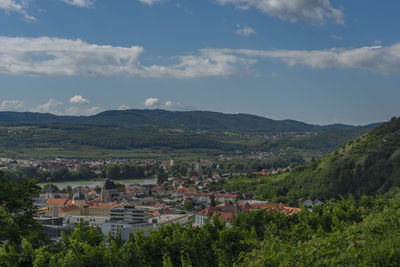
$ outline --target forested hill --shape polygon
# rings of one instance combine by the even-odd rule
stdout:
[[[393,119],[368,133],[353,141],[349,141],[340,149],[320,159],[294,169],[283,180],[279,181],[279,185],[275,183],[275,188],[272,193],[276,197],[285,199],[292,202],[300,198],[326,199],[339,197],[339,195],[346,196],[351,194],[357,197],[363,194],[397,194],[396,187],[400,187],[400,118],[393,118]]]
[[[0,112],[0,122],[18,122],[41,123],[45,122],[54,123],[73,123],[108,126],[154,126],[158,127],[188,130],[227,131],[242,132],[268,132],[272,133],[289,132],[320,132],[335,129],[350,129],[355,128],[354,126],[338,124],[324,126],[312,125],[293,120],[274,120],[258,116],[245,114],[229,114],[206,111],[180,111],[152,110],[130,110],[118,111],[115,110],[111,111],[107,111],[91,116],[58,116],[50,114],[23,112]],[[368,125],[367,128],[371,128],[377,125]]]

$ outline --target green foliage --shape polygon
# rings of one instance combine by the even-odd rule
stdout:
[[[297,266],[328,265],[352,265],[398,266],[400,262],[400,201],[396,199],[389,201],[379,198],[363,196],[358,202],[352,198],[328,201],[325,205],[315,207],[311,212],[303,208],[301,212],[291,216],[280,213],[272,213],[268,210],[259,210],[238,214],[230,227],[216,217],[202,227],[167,225],[155,231],[149,231],[149,235],[145,235],[141,232],[133,233],[127,242],[122,243],[120,235],[105,238],[99,229],[88,227],[87,223],[80,223],[70,235],[63,234],[62,241],[51,246],[44,245],[34,246],[31,240],[23,238],[20,243],[0,244],[0,266],[208,266],[266,266],[293,265]]]
[[[326,200],[339,197],[339,195],[346,196],[352,195],[358,198],[362,195],[384,194],[390,196],[397,193],[395,188],[400,186],[400,118],[395,118],[357,139],[348,143],[342,148],[320,159],[311,162],[305,165],[295,167],[291,172],[271,177],[243,177],[229,181],[221,187],[230,191],[239,191],[243,193],[253,192],[257,198],[296,204],[298,199],[306,198]]]
[[[192,211],[194,207],[193,202],[191,199],[186,199],[184,202],[183,206],[186,211]]]
[[[36,212],[32,198],[37,196],[41,189],[36,184],[37,180],[29,179],[12,179],[0,173],[0,243],[15,245],[16,244],[20,244],[23,237],[29,241],[37,241],[36,245],[40,245],[43,237],[40,225],[33,219]]]

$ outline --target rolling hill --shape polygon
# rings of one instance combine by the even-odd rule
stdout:
[[[229,114],[206,111],[177,111],[155,110],[142,110],[134,109],[121,111],[115,110],[107,111],[91,116],[58,116],[50,114],[23,112],[0,112],[0,122],[52,123],[68,123],[83,124],[105,126],[118,126],[122,127],[133,126],[153,126],[165,128],[188,130],[222,131],[241,132],[266,132],[270,133],[293,132],[297,132],[301,133],[308,132],[321,132],[336,129],[352,129],[357,127],[349,125],[337,124],[323,126],[313,125],[298,121],[292,120],[274,120],[258,116],[246,114]],[[370,128],[377,125],[367,125],[366,128]]]
[[[364,194],[397,194],[396,188],[400,187],[400,118],[394,118],[368,133],[352,141],[347,142],[342,148],[331,153],[326,156],[302,166],[296,167],[278,182],[273,183],[274,189],[267,193],[270,197],[283,199],[293,203],[300,198],[325,199],[336,198],[340,195],[345,196],[352,195],[358,197]]]

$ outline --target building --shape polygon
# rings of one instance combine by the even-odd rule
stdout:
[[[110,213],[111,208],[118,207],[122,206],[120,204],[112,203],[111,204],[102,202],[92,202],[84,208],[82,215],[89,216],[109,217],[111,216]]]
[[[113,219],[117,220],[128,221],[138,223],[145,222],[148,217],[148,211],[147,209],[139,208],[134,207],[136,206],[127,205],[126,205],[118,207],[114,207],[110,209],[110,217]]]
[[[94,227],[101,227],[103,223],[109,222],[110,221],[110,217],[90,216],[65,216],[63,219],[64,224],[75,225],[83,221],[87,222],[89,226]]]
[[[112,180],[109,179],[108,178],[102,188],[101,194],[101,198],[103,201],[107,201],[112,199],[114,197],[118,197],[118,190],[115,184]]]
[[[153,228],[155,228],[172,223],[175,224],[184,225],[191,224],[195,219],[195,215],[191,214],[163,214],[149,219],[149,224],[153,224]]]
[[[79,191],[75,193],[72,198],[72,204],[80,208],[81,209],[85,208],[84,207],[87,203],[85,195]]]
[[[245,210],[245,206],[242,206],[238,204],[235,205],[223,203],[215,207],[209,207],[201,211],[196,214],[195,223],[197,226],[201,226],[205,224],[207,220],[208,221],[210,220],[216,215],[218,215],[221,220],[225,221],[227,226],[231,225],[235,216],[241,212]]]
[[[146,223],[137,224],[132,222],[120,221],[110,221],[102,224],[101,228],[102,232],[105,236],[111,235],[116,236],[119,232],[123,241],[128,241],[131,233],[133,234],[137,232],[137,231],[141,231],[147,236],[149,235],[147,230],[149,229],[149,225]]]

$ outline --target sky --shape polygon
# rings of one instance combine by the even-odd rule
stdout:
[[[89,115],[112,109],[129,109],[206,110],[230,113],[249,113],[275,119],[293,119],[315,124],[345,123],[359,125],[384,121],[400,114],[400,15],[400,1],[394,0],[176,0],[0,0],[0,110],[46,112],[61,115]]]

